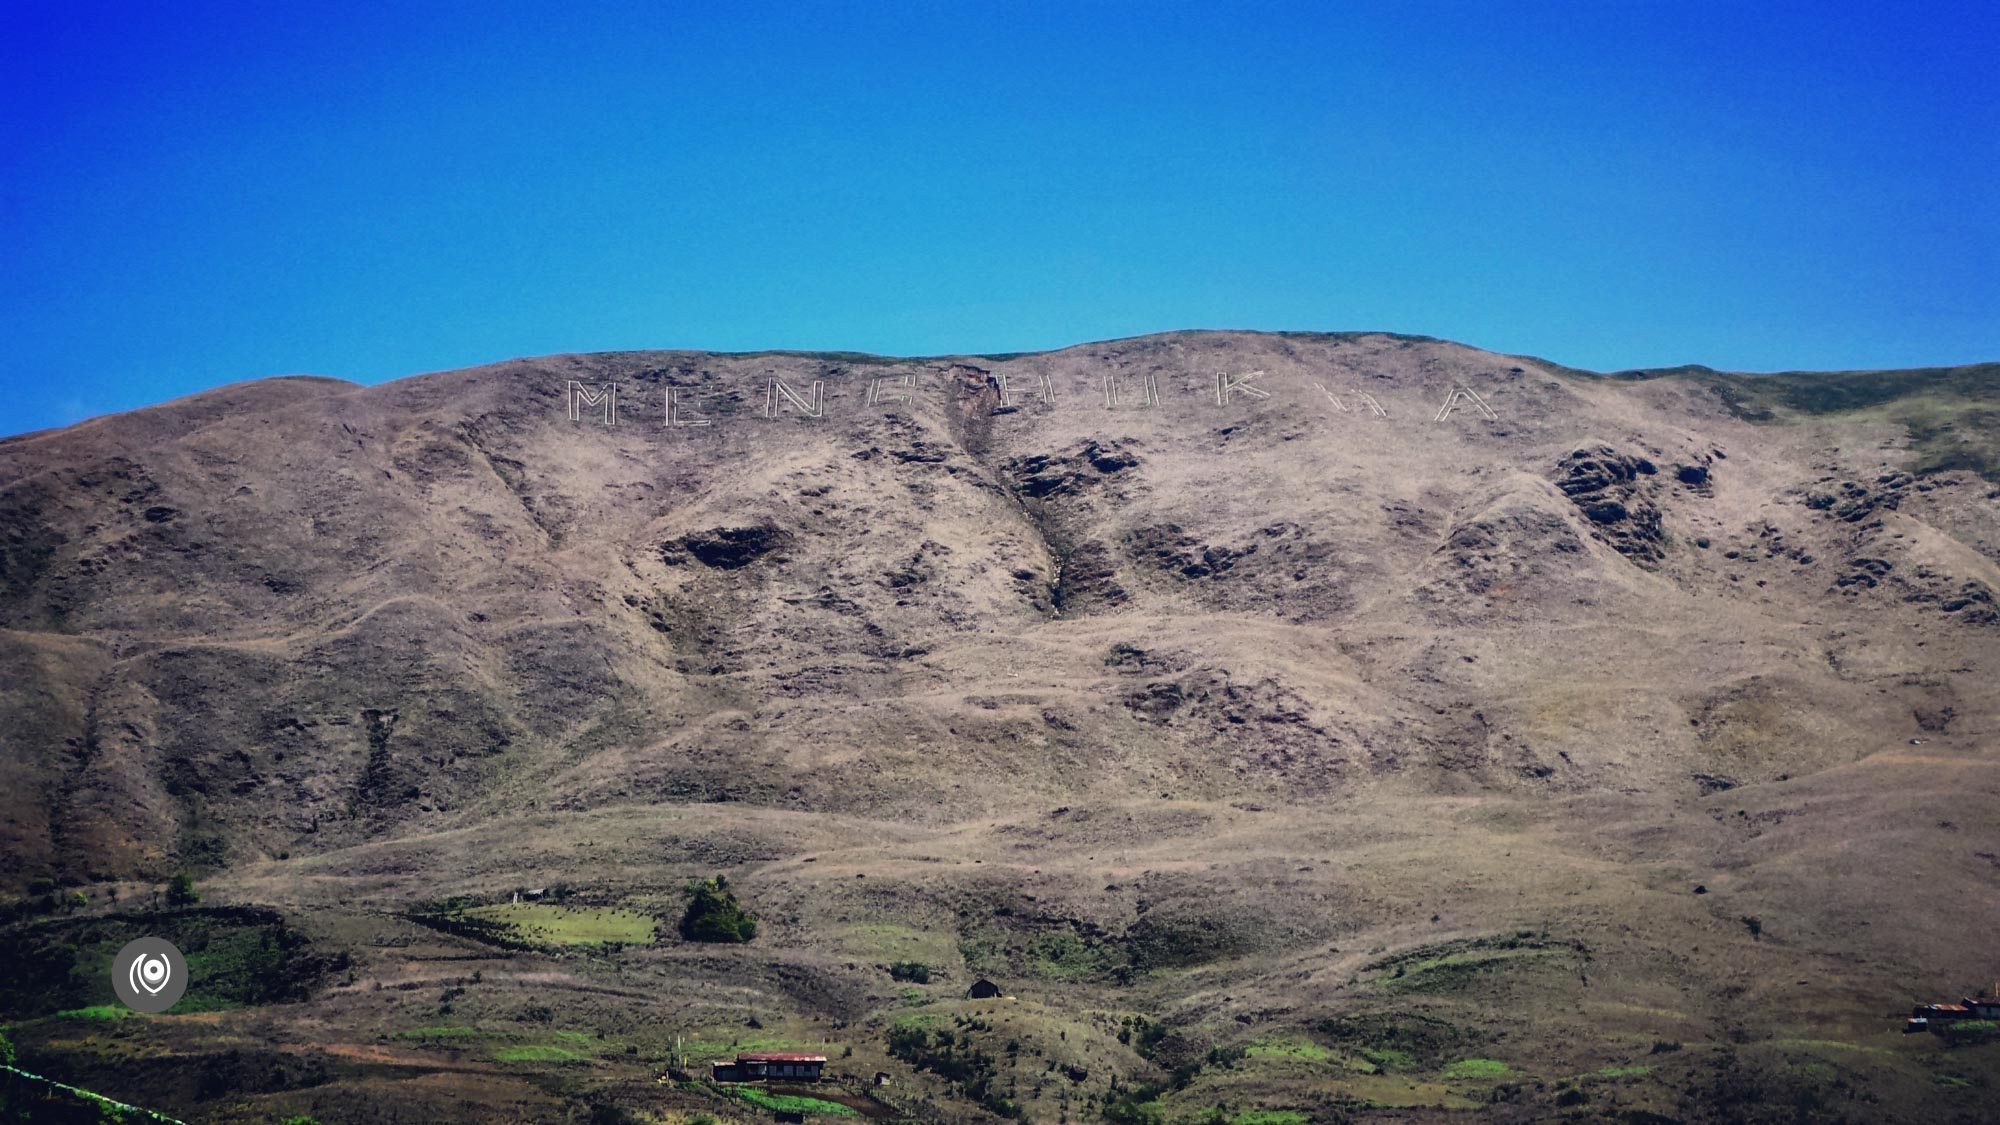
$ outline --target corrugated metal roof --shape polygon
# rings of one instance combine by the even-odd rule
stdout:
[[[806,1053],[747,1053],[737,1055],[737,1062],[813,1062],[824,1063],[828,1061],[826,1056]]]

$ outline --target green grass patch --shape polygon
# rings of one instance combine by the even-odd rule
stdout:
[[[1417,1069],[1418,1064],[1416,1058],[1407,1051],[1383,1047],[1360,1047],[1357,1052],[1385,1072],[1402,1072]]]
[[[430,1026],[400,1030],[392,1033],[392,1038],[406,1040],[439,1041],[508,1040],[520,1038],[517,1032],[486,1029],[466,1026]]]
[[[551,1044],[523,1044],[499,1048],[493,1051],[493,1056],[497,1061],[564,1064],[586,1062],[591,1058],[590,1054],[567,1047]]]
[[[468,908],[455,916],[497,925],[524,942],[540,945],[616,945],[649,944],[655,940],[658,923],[650,916],[634,911],[607,908],[575,907],[546,903],[517,903]]]
[[[1955,1045],[1983,1043],[1989,1043],[2000,1037],[2000,1028],[1993,1020],[1966,1020],[1947,1023],[1944,1028],[1943,1035],[1947,1043]]]
[[[1293,1038],[1259,1039],[1245,1048],[1245,1056],[1253,1058],[1278,1058],[1314,1062],[1330,1060],[1334,1054],[1324,1047],[1309,1040]]]
[[[1609,1078],[1642,1076],[1650,1073],[1652,1067],[1643,1065],[1635,1065],[1631,1066],[1610,1066],[1602,1068],[1594,1072],[1596,1076]]]
[[[832,1054],[841,1044],[808,1043],[775,1036],[753,1036],[739,1039],[703,1038],[689,1038],[683,1044],[682,1049],[692,1059],[733,1057],[736,1053],[805,1052],[820,1054]]]
[[[1480,1079],[1505,1077],[1512,1073],[1511,1069],[1504,1063],[1497,1060],[1481,1058],[1460,1059],[1445,1066],[1442,1071],[1443,1077],[1455,1079],[1475,1078]]]
[[[1445,992],[1463,989],[1481,975],[1553,957],[1587,956],[1586,948],[1579,942],[1552,938],[1533,931],[1518,931],[1512,933],[1429,944],[1384,957],[1364,966],[1362,972],[1377,974],[1368,983],[1398,991]]]
[[[858,1111],[843,1104],[805,1096],[774,1094],[759,1088],[747,1086],[734,1087],[733,1092],[744,1101],[768,1110],[832,1116],[859,1116]]]
[[[1400,964],[1372,983],[1398,990],[1424,992],[1455,991],[1469,986],[1475,978],[1487,973],[1517,967],[1523,963],[1555,956],[1557,951],[1538,949],[1522,949],[1507,951],[1470,951]]]
[[[137,1014],[121,1005],[94,1005],[55,1013],[53,1018],[86,1021],[114,1021],[129,1018]]]
[[[1745,420],[1768,424],[1820,419],[1901,424],[1907,431],[1916,462],[1910,468],[1919,473],[1963,469],[2000,482],[2000,363],[1951,368],[1758,375],[1728,375],[1697,368],[1668,372],[1646,372],[1641,377],[1669,374],[1683,375],[1713,388],[1733,414]]]
[[[1309,1120],[1303,1113],[1281,1110],[1250,1110],[1241,1112],[1229,1117],[1229,1125],[1308,1125]]]

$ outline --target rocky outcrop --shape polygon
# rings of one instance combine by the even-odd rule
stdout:
[[[1553,480],[1592,524],[1592,535],[1642,565],[1658,564],[1664,557],[1664,536],[1660,512],[1648,489],[1659,469],[1647,458],[1621,454],[1608,445],[1599,445],[1578,448],[1559,461]],[[1704,467],[1701,480],[1707,479]]]
[[[768,523],[739,527],[720,527],[688,534],[661,546],[662,560],[670,566],[685,565],[690,559],[704,566],[716,569],[738,569],[777,551],[789,541],[789,536],[781,529]]]
[[[1074,495],[1106,478],[1140,465],[1137,455],[1115,445],[1103,444],[1093,440],[1085,443],[1077,452],[1066,454],[1041,454],[1009,460],[1004,467],[1022,495],[1034,499]]]

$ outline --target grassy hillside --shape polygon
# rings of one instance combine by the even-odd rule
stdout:
[[[645,352],[549,357],[362,388],[325,381],[234,388],[0,446],[0,883],[11,959],[0,967],[0,1015],[33,1071],[200,1121],[756,1119],[773,1108],[703,1081],[707,1062],[747,1050],[813,1050],[839,1079],[809,1096],[875,1120],[1105,1122],[1976,1120],[2000,1080],[2000,1046],[1901,1033],[1902,1013],[1990,983],[2000,788],[2000,489],[1992,481],[1994,368],[1746,377],[1696,369],[1598,376],[1417,336],[1173,332],[1009,358]],[[180,943],[196,973],[188,1004],[165,1017],[119,1017],[104,974],[116,946],[145,931]],[[723,876],[756,928],[684,937],[687,886]],[[571,407],[571,383],[619,386],[619,424]],[[191,876],[199,902],[168,901],[174,875]]]

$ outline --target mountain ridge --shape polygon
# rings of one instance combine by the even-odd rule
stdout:
[[[492,987],[452,1001],[495,1028],[537,1009],[658,1047],[662,1004],[690,1035],[739,1019],[718,988],[811,1042],[854,1025],[856,1053],[937,1099],[937,1120],[989,1120],[975,1095],[883,1053],[903,1002],[879,964],[923,959],[945,979],[1006,978],[1024,997],[1018,1100],[1043,1117],[1067,1104],[1032,1068],[1061,1056],[1089,1075],[1063,1085],[1094,1100],[1193,1065],[1176,1099],[1224,1100],[1253,1071],[1256,1093],[1431,1107],[1498,1095],[1428,1063],[1421,1082],[1200,1060],[1281,1033],[1360,1060],[1325,1021],[1445,1019],[1537,1080],[1648,1061],[1646,1043],[1690,1041],[1689,1066],[1593,1095],[1700,1121],[1683,1083],[1748,1081],[1781,1102],[1820,1054],[1781,1045],[1738,1065],[1734,1044],[1840,1038],[1897,1105],[1947,1106],[1881,1012],[1987,972],[1974,935],[2000,923],[1989,895],[1993,823],[1956,809],[2000,795],[1992,741],[2000,729],[2000,489],[1977,474],[1996,434],[1992,364],[1823,392],[1700,371],[1620,379],[1418,337],[1203,332],[1154,335],[997,359],[630,351],[537,357],[365,386],[287,380],[0,445],[0,781],[0,879],[25,910],[37,879],[128,902],[183,869],[217,902],[270,909],[356,959],[361,981],[433,981],[426,957],[488,957],[475,935],[409,924],[561,884],[577,906],[672,918],[681,884],[723,871],[761,920],[755,944],[718,952],[664,939],[586,964],[510,949]],[[326,984],[298,1012],[247,1011],[226,1027],[304,1019],[350,1045],[435,1024],[416,996]],[[532,983],[560,970],[582,988],[645,988],[599,1012],[551,1004]],[[1141,1056],[1114,1034],[1136,1014],[1174,1029],[1165,1055]],[[569,1088],[560,1069],[503,1077],[526,1099]],[[292,1092],[229,1102],[247,1116],[297,1102]],[[1868,860],[1876,840],[1927,880]],[[159,1031],[185,1051],[213,1050],[195,1031]],[[433,1074],[439,1057],[416,1049],[394,1065]],[[1524,1087],[1521,1120],[1554,1107]]]

